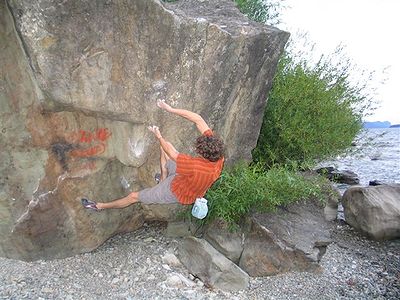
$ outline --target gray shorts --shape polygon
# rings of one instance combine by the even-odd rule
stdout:
[[[172,160],[167,160],[166,165],[167,171],[167,175],[166,179],[165,179],[155,186],[150,188],[145,189],[139,192],[139,202],[146,204],[158,203],[163,204],[175,203],[179,202],[175,195],[171,192],[171,185],[172,181],[176,175],[176,163]]]

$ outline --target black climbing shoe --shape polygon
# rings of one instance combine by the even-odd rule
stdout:
[[[98,211],[101,209],[97,208],[96,202],[88,200],[89,199],[83,198],[82,197],[81,202],[84,207],[84,208],[92,210]]]
[[[161,180],[161,174],[160,173],[156,173],[154,178],[157,184],[159,184]]]

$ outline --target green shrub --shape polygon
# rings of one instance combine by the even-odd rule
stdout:
[[[287,50],[280,60],[277,71],[267,103],[257,147],[253,152],[253,158],[257,161],[264,161],[267,165],[284,164],[290,161],[295,161],[300,163],[324,159],[342,152],[349,147],[356,136],[362,128],[362,119],[373,105],[367,86],[370,78],[361,83],[350,81],[352,66],[350,62],[339,58],[343,56],[339,48],[333,55],[326,57],[322,56],[318,62],[310,67],[310,60],[300,57],[296,57]]]
[[[206,220],[208,222],[216,218],[220,218],[232,225],[236,224],[251,211],[257,211],[261,212],[274,210],[277,206],[286,205],[293,202],[312,198],[323,200],[324,196],[322,187],[323,179],[318,177],[306,178],[290,168],[286,167],[274,167],[266,171],[261,164],[255,164],[251,166],[244,164],[239,164],[232,168],[224,171],[219,179],[205,195],[208,200],[209,214]]]
[[[331,55],[327,57],[323,56],[314,64],[312,63],[315,52],[312,45],[309,52],[295,53],[289,44],[280,60],[267,104],[262,127],[257,147],[253,152],[253,156],[256,161],[264,161],[267,165],[284,164],[293,161],[303,163],[326,158],[338,154],[348,148],[362,127],[361,121],[374,106],[371,95],[374,90],[370,87],[372,73],[365,75],[365,71],[357,70],[355,66],[343,53],[343,49],[339,48]],[[284,7],[280,1],[268,0],[235,0],[239,9],[250,18],[258,22],[274,24],[279,24],[279,13]],[[303,41],[307,44],[307,40],[303,37],[296,37],[297,44]],[[355,74],[363,79],[357,81],[353,78]]]

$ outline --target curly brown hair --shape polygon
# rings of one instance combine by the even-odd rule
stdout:
[[[224,142],[219,138],[215,136],[208,136],[202,135],[197,138],[195,143],[195,147],[196,153],[203,157],[204,158],[212,162],[218,161],[219,159],[223,157],[224,153]]]

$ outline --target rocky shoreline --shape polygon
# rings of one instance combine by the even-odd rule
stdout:
[[[296,272],[285,273],[277,276],[250,279],[250,288],[239,292],[225,292],[212,289],[190,274],[176,259],[175,254],[180,240],[166,237],[163,233],[165,229],[165,223],[151,223],[134,232],[114,236],[93,252],[58,260],[26,262],[0,258],[0,299],[323,299],[400,299],[400,240],[379,242],[366,239],[344,223],[336,222],[332,230],[333,243],[328,248],[321,261],[321,269],[318,273]]]

